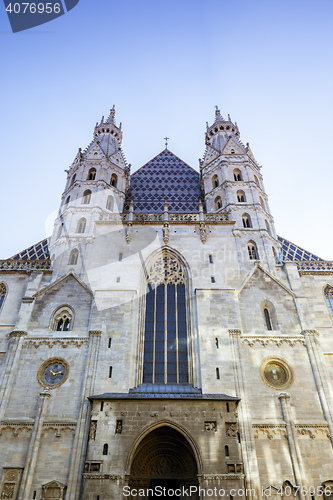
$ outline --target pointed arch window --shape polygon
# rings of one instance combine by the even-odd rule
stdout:
[[[252,241],[249,241],[247,245],[248,253],[250,261],[251,260],[255,260],[259,259],[257,247],[256,243]]]
[[[240,190],[238,191],[237,192],[237,198],[238,202],[246,202],[246,199],[244,191]]]
[[[333,287],[329,285],[327,285],[324,290],[324,294],[328,307],[330,313],[333,320]]]
[[[260,197],[259,196],[259,201],[261,206],[265,211],[266,209],[265,204],[262,198]]]
[[[144,351],[143,370],[143,383],[162,384],[185,384],[189,382],[188,335],[186,279],[186,272],[181,263],[175,256],[167,252],[163,252],[150,267],[148,271],[146,302]]]
[[[95,168],[91,168],[88,173],[87,181],[88,180],[95,180],[96,176],[96,170]]]
[[[269,311],[267,307],[265,307],[263,311],[264,311],[264,315],[266,324],[267,330],[272,330],[272,325],[270,316]]]
[[[113,211],[114,203],[114,199],[111,195],[109,196],[108,196],[106,205],[106,209],[112,211]]]
[[[83,194],[82,203],[83,204],[90,204],[91,198],[91,191],[89,190],[85,190]]]
[[[242,216],[243,227],[246,228],[250,228],[252,227],[252,223],[250,215],[246,213],[245,212]]]
[[[77,249],[73,249],[70,254],[69,260],[68,264],[71,265],[76,265],[78,261],[78,257],[79,253]]]
[[[51,329],[57,331],[69,331],[72,329],[73,317],[73,312],[69,306],[62,306],[56,310],[53,316],[53,318],[51,322]]]
[[[111,186],[116,187],[117,187],[118,178],[116,174],[114,172],[111,176],[111,180],[110,182]]]
[[[241,171],[238,169],[234,169],[233,173],[234,177],[234,180],[237,181],[241,181],[243,180]]]
[[[4,303],[7,292],[7,288],[5,284],[4,283],[0,283],[0,312],[2,308]]]
[[[86,225],[86,219],[84,218],[82,218],[78,221],[76,233],[85,233]]]
[[[214,189],[219,186],[219,180],[218,175],[214,175],[212,179],[212,181],[213,189]]]
[[[271,235],[271,229],[270,225],[266,219],[265,221],[266,229],[269,234]]]
[[[217,198],[216,196],[215,203],[215,210],[220,210],[218,209],[222,208],[222,200],[220,196],[218,196]]]

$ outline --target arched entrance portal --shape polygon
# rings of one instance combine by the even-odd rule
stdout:
[[[174,429],[168,426],[164,426],[156,429],[149,433],[139,444],[134,455],[131,470],[129,485],[132,488],[141,488],[151,490],[145,498],[183,498],[182,496],[168,495],[166,491],[171,490],[187,488],[194,486],[198,487],[198,472],[196,460],[191,445],[184,436]],[[195,494],[190,497],[192,500],[200,498]],[[165,496],[160,494],[161,491],[166,492]],[[184,498],[190,498],[188,496],[184,495]]]

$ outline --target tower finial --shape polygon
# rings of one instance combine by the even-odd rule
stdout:
[[[166,141],[165,144],[166,149],[168,149],[168,142],[166,142],[170,139],[167,137],[165,137],[164,140]]]

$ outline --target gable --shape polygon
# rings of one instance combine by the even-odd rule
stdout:
[[[238,142],[231,137],[223,149],[223,154],[232,154],[232,150],[234,153],[235,154],[244,154],[245,151],[244,150]]]
[[[55,310],[62,305],[68,305],[74,310],[75,318],[75,329],[86,328],[90,312],[92,298],[91,294],[71,273],[64,278],[60,280],[38,293],[36,296],[30,322],[29,328],[38,328],[49,329],[51,319]]]

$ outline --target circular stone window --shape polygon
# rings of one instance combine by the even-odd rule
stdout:
[[[267,384],[271,387],[279,389],[284,388],[293,382],[293,373],[291,368],[282,360],[274,358],[270,358],[265,360],[264,361],[260,369],[261,376],[266,384]]]
[[[50,358],[43,362],[39,368],[37,374],[37,379],[40,385],[46,388],[51,389],[57,388],[63,384],[67,380],[69,372],[69,366],[67,362],[62,358],[55,357],[57,358]]]

